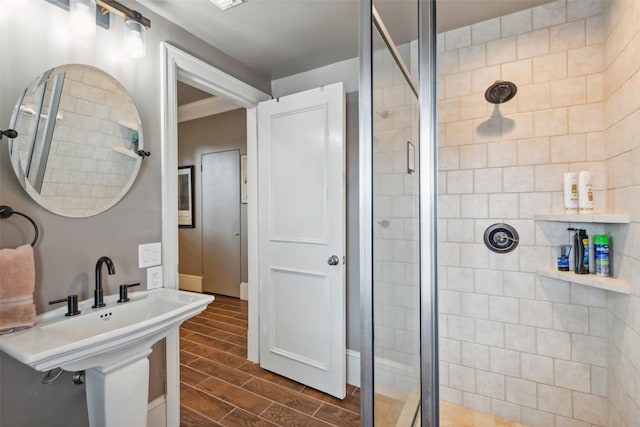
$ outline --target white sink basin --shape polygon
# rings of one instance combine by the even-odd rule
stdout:
[[[149,291],[133,292],[129,295],[131,301],[124,303],[116,303],[117,295],[109,296],[106,300],[107,305],[99,309],[91,309],[93,300],[86,300],[79,304],[82,314],[71,317],[65,317],[66,307],[47,312],[37,317],[35,327],[0,337],[0,349],[25,364],[39,371],[46,371],[53,368],[60,367],[69,371],[75,371],[110,365],[143,348],[149,348],[156,342],[165,337],[185,320],[199,313],[213,300],[213,296],[162,288]]]
[[[213,296],[163,288],[147,291],[130,293],[130,302],[117,303],[117,295],[106,297],[106,308],[91,309],[92,300],[86,300],[79,304],[81,315],[65,317],[66,307],[47,312],[37,317],[35,327],[0,337],[0,349],[25,364],[39,371],[45,371],[58,367],[70,371],[86,370],[86,392],[90,427],[119,427],[125,425],[132,427],[146,427],[149,370],[147,357],[153,344],[176,330],[183,321],[203,311],[207,305],[213,301]]]

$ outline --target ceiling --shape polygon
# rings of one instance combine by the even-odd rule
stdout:
[[[358,56],[358,0],[248,0],[243,4],[223,12],[207,0],[136,0],[141,4],[269,78],[276,79]],[[437,21],[438,33],[545,3],[550,0],[437,0]],[[396,44],[403,44],[417,37],[416,0],[375,0],[375,5]]]
[[[208,93],[180,81],[177,81],[177,105],[180,106],[188,104],[208,98],[212,96]]]

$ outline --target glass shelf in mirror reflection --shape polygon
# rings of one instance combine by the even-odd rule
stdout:
[[[105,211],[113,206],[124,197],[135,180],[142,160],[135,152],[143,147],[142,128],[138,112],[130,96],[118,81],[104,71],[85,65],[72,64],[58,67],[46,71],[35,79],[29,87],[24,90],[17,102],[12,119],[12,126],[19,134],[8,146],[14,171],[25,191],[38,203],[51,212],[68,217],[89,217]]]

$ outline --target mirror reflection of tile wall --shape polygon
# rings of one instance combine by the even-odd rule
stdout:
[[[66,72],[60,105],[56,115],[56,121],[40,196],[53,207],[61,209],[75,216],[84,216],[109,203],[121,192],[131,177],[132,163],[139,161],[132,143],[139,124],[126,121],[126,117],[136,117],[137,113],[130,97],[101,72],[95,69],[74,67]],[[37,117],[42,90],[27,94],[20,109],[18,120],[22,121],[21,129],[29,129],[21,132],[17,140],[21,165],[26,168],[32,139],[37,125],[42,128],[50,110],[51,89],[53,85],[48,84],[39,121]],[[42,131],[38,130],[31,170],[37,168],[42,148]]]

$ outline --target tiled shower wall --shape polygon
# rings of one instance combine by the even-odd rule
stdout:
[[[63,89],[63,96],[60,104],[42,189],[38,198],[45,199],[47,204],[76,216],[90,215],[111,202],[131,178],[131,172],[139,158],[133,154],[131,142],[138,120],[137,111],[130,98],[112,79],[105,77],[104,73],[89,67],[83,68],[76,67],[66,72]],[[26,163],[32,136],[22,131],[18,140],[22,165]],[[26,96],[23,104],[31,111],[37,112],[42,92],[37,92]],[[21,113],[18,120],[29,120],[29,125],[20,126],[34,130],[36,117]],[[120,147],[122,152],[115,151],[110,147]]]
[[[439,132],[439,239],[441,398],[536,427],[584,427],[609,425],[608,397],[619,394],[627,426],[631,426],[627,408],[638,405],[638,297],[608,296],[606,291],[536,276],[536,270],[555,267],[556,245],[570,243],[566,228],[575,224],[534,221],[534,215],[562,211],[562,172],[589,170],[593,177],[596,211],[630,211],[630,191],[637,197],[638,142],[633,153],[631,136],[614,152],[627,155],[627,172],[612,172],[611,125],[630,116],[626,102],[637,103],[638,84],[612,107],[611,72],[637,78],[638,50],[621,55],[617,65],[610,45],[634,36],[640,19],[624,18],[630,26],[610,34],[609,1],[559,0],[548,4],[438,35]],[[614,235],[616,268],[629,277],[632,266],[638,271],[638,262],[628,255],[639,250],[635,225],[610,226],[584,225],[590,235],[608,232]],[[491,253],[483,243],[483,231],[492,223],[506,222],[519,230],[519,248],[508,254]],[[512,81],[519,87],[517,97],[496,107],[483,99],[487,86],[500,79]],[[627,360],[624,387],[617,386],[615,360]],[[635,314],[620,318],[616,303],[636,305]],[[620,175],[620,194],[613,190],[612,173]],[[626,9],[637,8],[637,1],[622,3]],[[622,72],[634,60],[633,70]],[[610,324],[616,319],[626,327]]]
[[[374,341],[376,392],[388,395],[397,399],[406,399],[409,393],[419,391],[419,298],[418,241],[418,170],[408,174],[408,160],[407,141],[412,142],[416,148],[414,153],[416,166],[418,161],[417,140],[417,100],[388,51],[384,49],[374,52],[374,145],[373,149],[374,201],[374,240],[373,244],[374,262]],[[408,50],[409,45],[401,46],[402,51]]]
[[[608,367],[609,427],[635,427],[640,425],[640,278],[640,175],[640,140],[638,136],[640,129],[640,2],[635,0],[614,0],[605,14],[604,19],[607,34],[604,53],[604,94],[605,100],[604,117],[609,197],[609,205],[612,211],[630,213],[631,225],[617,228],[613,236],[622,252],[624,266],[619,273],[631,284],[632,296],[610,294],[607,300],[609,348]]]

